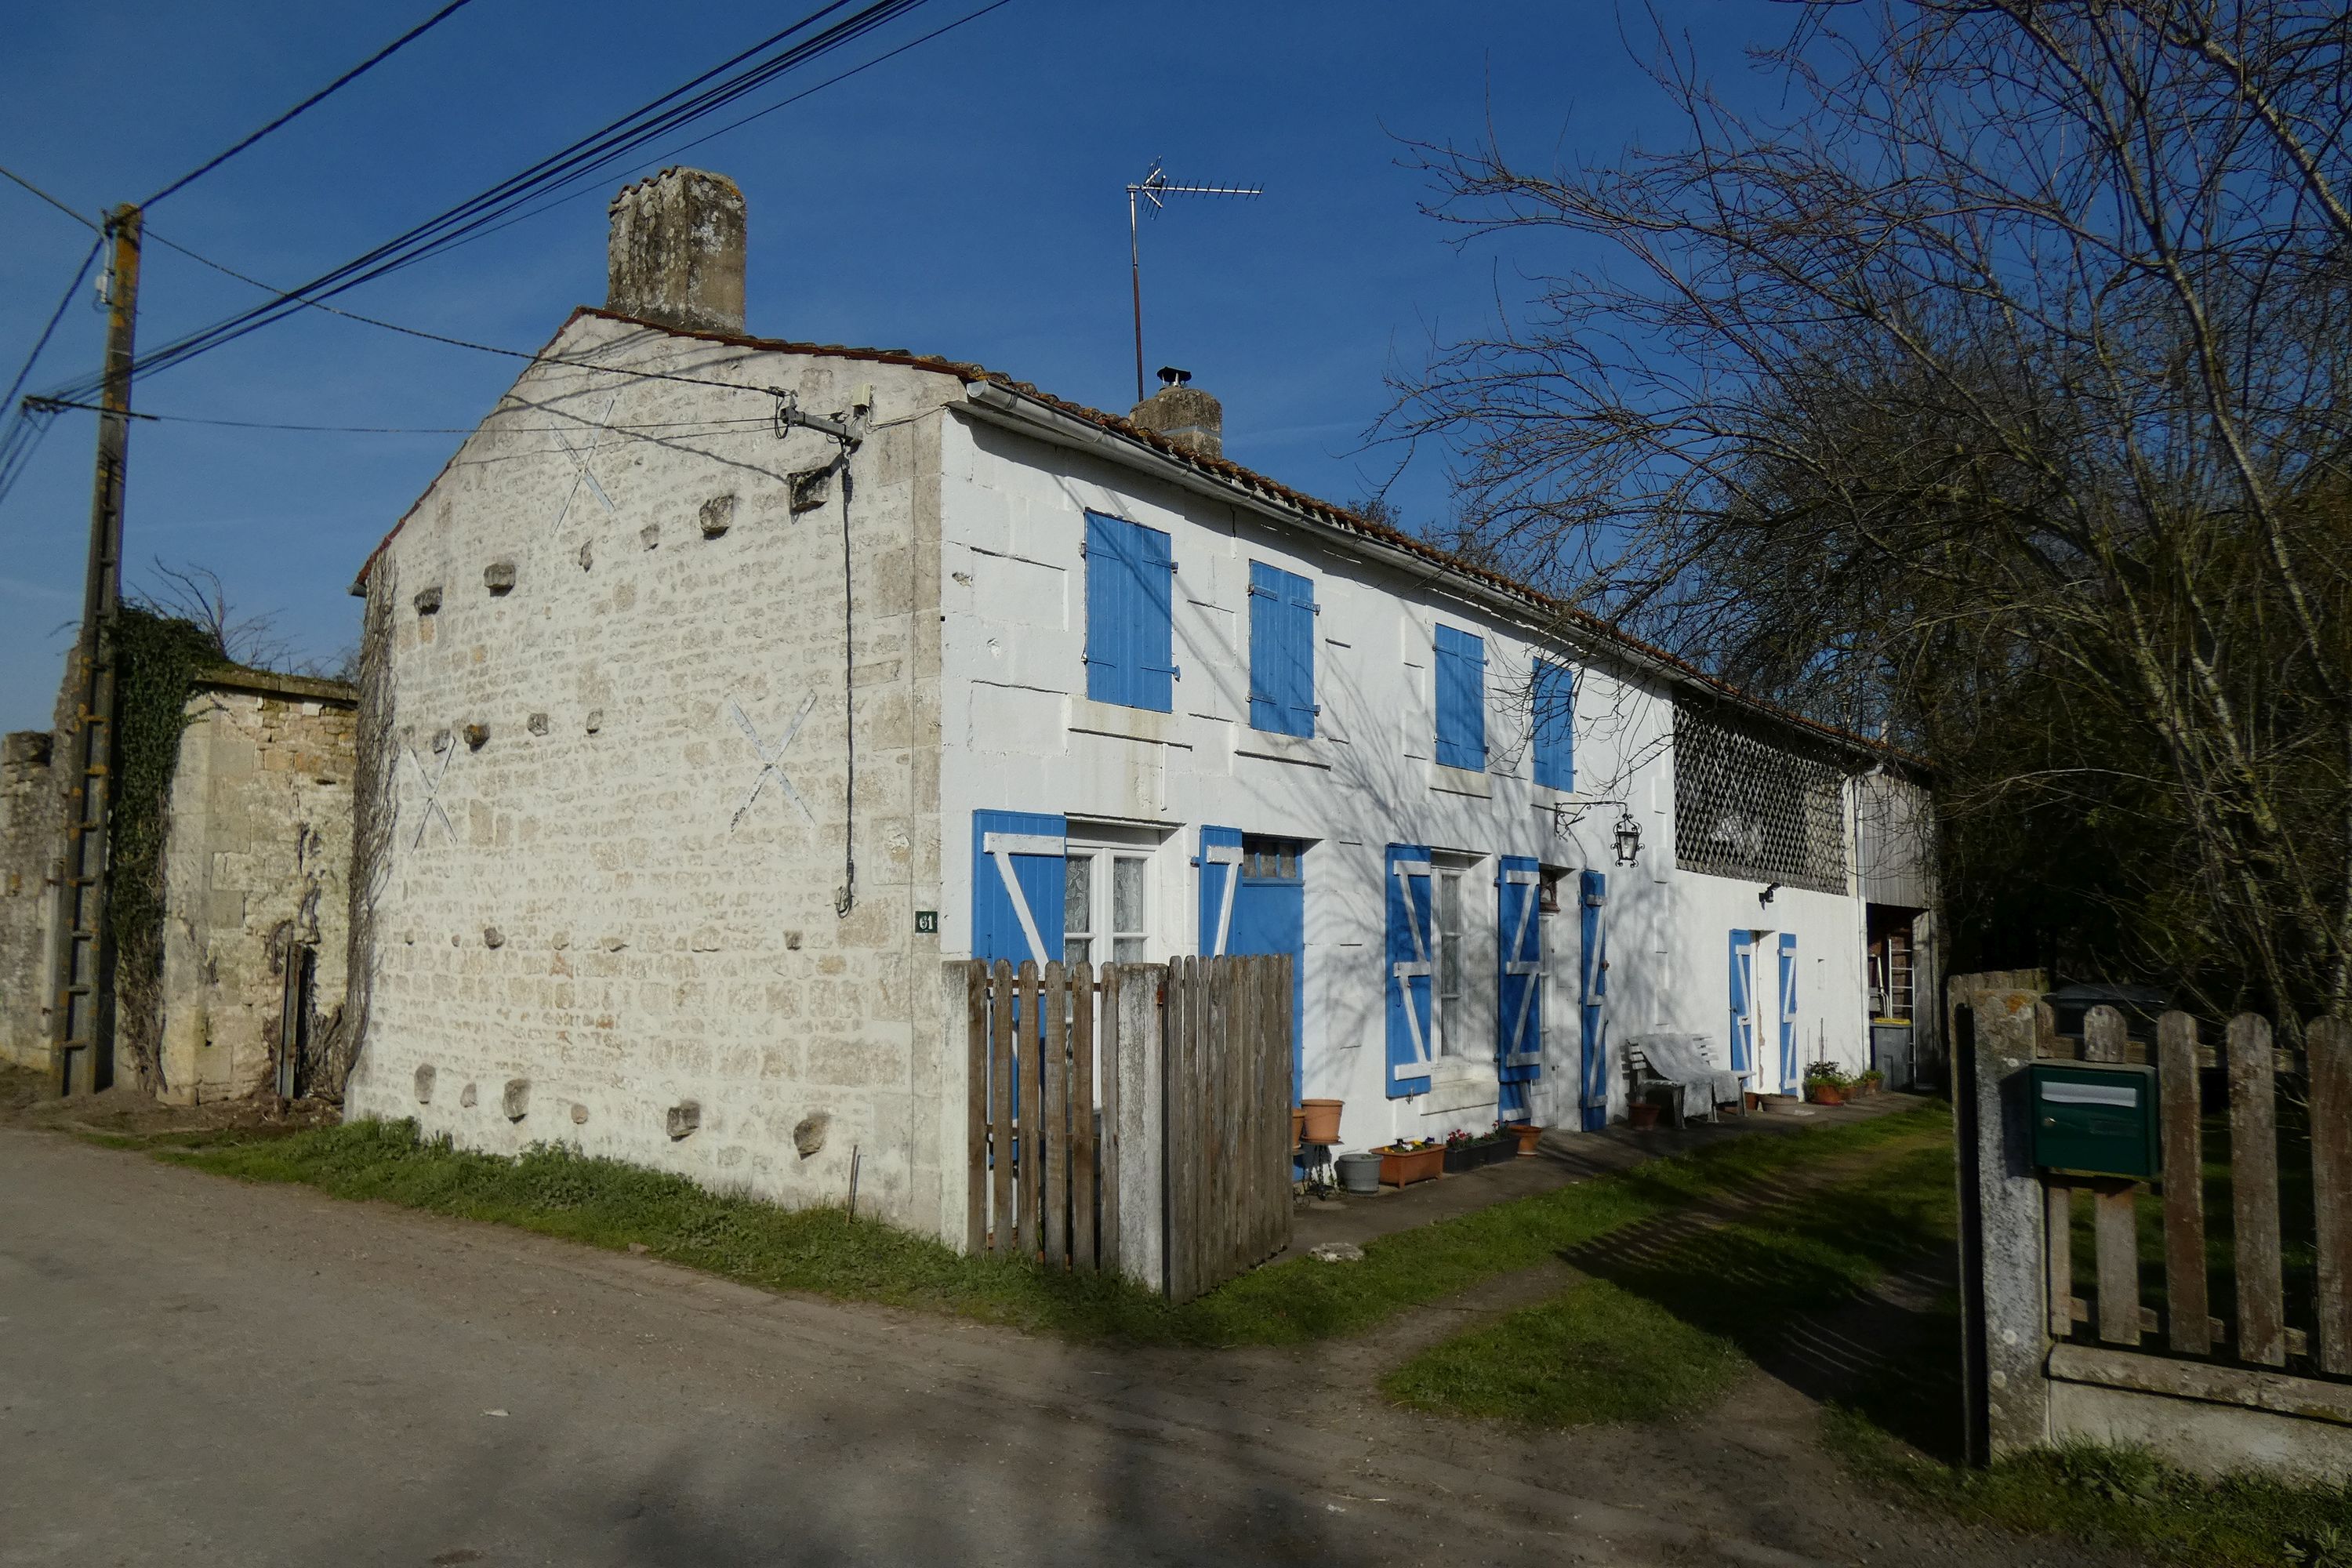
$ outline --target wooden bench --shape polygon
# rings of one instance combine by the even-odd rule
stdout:
[[[1641,1044],[1629,1040],[1624,1048],[1624,1059],[1631,1096],[1637,1100],[1658,1088],[1671,1090],[1672,1125],[1677,1128],[1687,1126],[1687,1096],[1693,1087],[1659,1070],[1652,1062]],[[1706,1121],[1719,1123],[1721,1104],[1711,1102],[1704,1109]],[[1747,1113],[1744,1094],[1736,1101],[1743,1116]]]

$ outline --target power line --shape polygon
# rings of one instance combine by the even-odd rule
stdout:
[[[278,130],[405,47],[472,1],[452,0],[437,12],[324,87],[233,145],[173,182],[139,205],[148,208],[215,169]]]
[[[557,182],[606,167],[656,138],[685,126],[783,74],[926,4],[929,0],[878,0],[777,54],[772,49],[846,5],[849,0],[834,0],[799,21],[522,172],[318,278],[142,356],[137,369],[149,374],[218,347],[300,309],[359,285],[438,249],[510,212]],[[96,386],[88,379],[55,390],[59,396],[88,397]],[[751,58],[759,62],[713,83],[711,79]]]
[[[96,230],[101,228],[100,224],[21,175],[0,165],[0,177],[5,177],[58,210],[87,227]]]
[[[1009,5],[1013,0],[992,0],[985,5],[880,55],[703,135],[666,149],[662,153],[622,173],[623,179],[648,170],[882,64]],[[574,185],[583,187],[523,210],[486,227],[481,227],[441,248],[453,249],[592,195],[591,175],[569,177],[548,189]]]
[[[0,410],[11,407],[70,302],[79,289],[104,242],[102,234],[90,247],[4,396],[0,396]]]
[[[143,421],[281,432],[404,435],[475,435],[484,426],[444,427],[388,427],[271,422],[156,413],[143,410],[129,412],[126,416]],[[744,426],[772,427],[772,416],[766,415],[633,423],[612,422],[600,427],[614,432],[626,432]],[[572,421],[570,425],[545,426],[501,425],[496,427],[497,434],[570,434],[581,426],[595,426],[595,421],[548,408],[547,412]],[[26,401],[36,412],[47,414],[63,411],[104,412],[99,405],[36,396]],[[765,391],[759,388],[739,387],[735,390]]]

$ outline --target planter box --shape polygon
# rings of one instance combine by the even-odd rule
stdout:
[[[1473,1146],[1480,1151],[1482,1165],[1505,1163],[1516,1158],[1518,1152],[1518,1143],[1516,1138],[1507,1134],[1500,1134]]]
[[[1445,1150],[1440,1145],[1426,1149],[1401,1151],[1387,1147],[1375,1150],[1381,1157],[1381,1180],[1384,1184],[1401,1187],[1438,1177],[1443,1172]]]

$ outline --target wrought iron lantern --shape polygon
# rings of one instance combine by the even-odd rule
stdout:
[[[1613,841],[1616,863],[1629,868],[1635,864],[1641,849],[1641,828],[1629,811],[1622,811],[1613,829]]]

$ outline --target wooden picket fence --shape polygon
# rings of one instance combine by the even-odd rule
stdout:
[[[2128,1038],[2126,1019],[2112,1006],[2089,1011],[2080,1047],[2056,1034],[2044,1003],[2035,1030],[2035,1055],[2111,1063],[2156,1061],[2163,1176],[2155,1184],[2161,1222],[2161,1311],[2144,1303],[2140,1236],[2141,1195],[2149,1184],[2121,1179],[2042,1175],[2049,1333],[2063,1343],[2084,1324],[2105,1345],[2273,1369],[2296,1362],[2305,1373],[2352,1378],[2352,1026],[2338,1017],[2315,1020],[2306,1028],[2304,1060],[2275,1047],[2268,1020],[2244,1014],[2228,1023],[2221,1049],[2200,1043],[2197,1020],[2177,1010],[2157,1019],[2154,1047]],[[2226,1131],[2231,1319],[2213,1310],[2205,1206],[2209,1116],[2201,1089],[2205,1068],[2223,1077]],[[2308,1117],[2309,1212],[2282,1229],[2280,1079]],[[2089,1188],[2095,1286],[2088,1300],[2077,1293],[2074,1257],[2075,1190]],[[2308,1286],[2289,1294],[2284,1234],[2300,1260],[2307,1237],[2315,1266],[2294,1271]]]
[[[1245,956],[1209,959],[1178,958],[1169,966],[1164,1019],[1167,1106],[1166,1181],[1168,1295],[1184,1301],[1246,1271],[1288,1245],[1291,1221],[1293,984],[1288,956]]]
[[[1049,1268],[1090,1271],[1119,1265],[1123,1222],[1160,1243],[1143,1275],[1180,1302],[1242,1273],[1288,1245],[1290,1221],[1290,959],[1234,956],[1160,965],[1072,965],[971,962],[966,966],[969,1171],[966,1224],[969,1250],[1034,1259]],[[1154,1050],[1129,1051],[1118,1031],[1148,1017]],[[1151,1084],[1124,1082],[1119,1063],[1150,1062]],[[1122,992],[1147,986],[1153,1005],[1139,1012],[1122,1006]],[[1125,1142],[1111,1130],[1141,1122],[1142,1136]],[[1138,1119],[1124,1095],[1160,1112]],[[1154,1213],[1123,1214],[1123,1205],[1140,1201]],[[1141,1162],[1142,1172],[1122,1171],[1122,1162]]]

